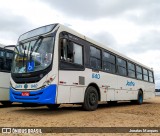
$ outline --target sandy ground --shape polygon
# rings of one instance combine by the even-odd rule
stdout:
[[[154,97],[156,98],[150,100],[144,101],[144,105],[134,105],[129,102],[121,102],[119,103],[115,106],[110,106],[107,104],[100,104],[97,110],[95,111],[89,112],[85,111],[80,107],[82,106],[72,105],[61,105],[60,108],[54,111],[50,111],[46,106],[24,107],[23,105],[19,104],[14,104],[10,107],[4,107],[0,104],[0,127],[160,127],[160,97]],[[106,134],[102,133],[104,134],[57,134],[60,135],[115,135],[124,135],[128,136],[133,135],[129,133],[125,134]],[[151,135],[156,135],[156,136],[160,135],[160,133],[158,134],[144,134],[148,136]],[[143,134],[133,134],[136,135],[145,135]],[[47,134],[50,135],[52,134]]]

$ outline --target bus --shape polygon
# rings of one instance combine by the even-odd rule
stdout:
[[[56,109],[62,104],[81,104],[84,110],[91,111],[96,110],[99,102],[106,102],[110,104],[117,103],[117,101],[130,101],[138,104],[142,104],[144,99],[147,99],[155,97],[155,86],[153,70],[152,69],[125,56],[109,48],[105,45],[103,45],[61,24],[50,24],[52,25],[43,26],[25,33],[20,36],[15,49],[15,54],[11,74],[10,102],[33,103],[46,105],[50,109]]]
[[[12,62],[13,56],[13,51],[8,49],[4,49],[3,47],[0,47],[0,102],[5,106],[9,106],[13,103],[9,101],[9,97],[10,83],[10,75],[12,74],[10,74]]]

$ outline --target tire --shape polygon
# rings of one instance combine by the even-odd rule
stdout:
[[[61,105],[59,104],[50,104],[46,106],[51,110],[55,110],[59,108],[58,107]]]
[[[140,90],[138,93],[137,100],[131,100],[131,104],[136,104],[141,105],[143,102],[143,92]]]
[[[141,91],[138,92],[137,104],[140,105],[143,103],[143,92]]]
[[[4,105],[6,107],[8,107],[12,105],[12,102],[8,101],[3,101],[1,102],[3,106]]]
[[[86,91],[85,94],[84,102],[83,105],[83,109],[87,111],[93,111],[97,109],[98,105],[98,93],[95,87],[91,86],[89,86]]]

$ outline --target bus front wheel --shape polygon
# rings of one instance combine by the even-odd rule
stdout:
[[[59,109],[57,108],[61,105],[59,104],[50,104],[46,106],[51,110]]]
[[[91,86],[89,86],[86,91],[85,94],[83,106],[83,109],[89,111],[93,111],[97,109],[98,105],[98,93],[95,87]]]

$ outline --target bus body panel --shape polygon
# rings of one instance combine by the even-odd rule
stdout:
[[[111,88],[108,88],[107,90],[106,101],[114,101],[115,99],[115,89]]]
[[[0,68],[0,101],[9,101],[9,94],[10,80],[10,75],[11,75],[9,71],[4,71],[6,72],[2,71],[1,70]]]
[[[71,86],[63,85],[59,85],[58,88],[57,99],[57,103],[82,103],[84,100],[84,94],[85,88],[83,87]]]
[[[60,70],[59,73],[59,82],[64,82],[63,86],[59,84],[57,102],[60,103],[76,103],[83,102],[84,100],[85,91],[82,87],[87,88],[90,83],[94,83],[97,84],[100,90],[100,101],[114,101],[121,100],[119,101],[128,100],[136,100],[137,98],[139,89],[142,89],[144,92],[144,97],[145,99],[152,98],[154,97],[152,89],[153,91],[154,87],[154,84],[145,82],[146,85],[144,85],[144,81],[140,81],[133,79],[115,75],[99,71],[100,79],[94,78],[93,79],[92,74],[97,74],[91,70],[86,68],[84,71],[74,71]],[[79,83],[79,76],[84,76],[85,78],[85,85],[76,85],[73,83]],[[132,82],[134,85],[132,84],[128,84]],[[148,88],[153,88],[151,89]]]
[[[2,88],[1,86],[0,91],[0,101],[8,101],[9,99],[9,87],[7,88]]]
[[[71,87],[70,103],[71,102],[72,103],[76,102],[77,103],[82,103],[84,100],[85,89],[87,88],[83,87],[78,87],[75,86]]]
[[[58,86],[57,97],[57,103],[70,103],[70,86],[66,86],[60,85]]]
[[[86,85],[79,85],[79,79],[80,75],[81,77],[87,77],[84,75],[84,71],[73,71],[59,70],[59,80],[58,95],[57,102],[60,103],[77,103],[81,102],[81,104],[84,100],[84,94],[86,87]],[[85,79],[86,82],[86,78]]]
[[[39,90],[33,91],[29,91],[29,96],[22,96],[23,91],[24,92],[28,92],[28,90],[18,91],[16,91],[12,88],[10,88],[10,101],[13,102],[31,103],[46,104],[54,104],[56,103],[56,99],[57,85],[51,84],[53,85],[50,85],[45,88]]]
[[[9,85],[10,87],[9,81],[10,77],[10,73],[8,73],[0,72],[0,101],[4,101],[9,100]]]

